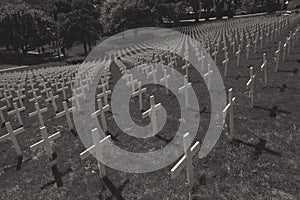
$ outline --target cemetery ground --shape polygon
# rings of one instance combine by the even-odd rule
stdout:
[[[285,63],[281,63],[277,74],[275,70],[274,54],[278,46],[278,41],[273,40],[255,54],[251,52],[248,61],[244,50],[241,56],[240,66],[236,67],[236,57],[229,60],[228,76],[224,80],[226,88],[233,88],[233,94],[237,99],[234,109],[235,133],[235,140],[231,141],[226,135],[228,131],[226,125],[217,144],[209,155],[201,160],[196,156],[193,160],[195,183],[194,191],[195,199],[287,199],[300,199],[300,109],[300,45],[299,41],[289,55]],[[48,107],[49,111],[43,114],[49,135],[60,130],[62,136],[54,142],[53,149],[58,155],[58,168],[63,174],[63,187],[58,188],[54,183],[47,156],[42,149],[32,152],[29,147],[41,139],[37,117],[27,117],[34,109],[33,103],[29,104],[26,99],[24,103],[26,110],[22,113],[25,126],[25,132],[17,136],[23,153],[23,162],[21,170],[16,171],[17,157],[10,141],[2,142],[0,148],[0,199],[131,199],[155,200],[162,199],[187,199],[187,189],[185,172],[172,181],[169,171],[173,165],[152,173],[140,174],[130,174],[107,168],[107,176],[103,181],[100,179],[96,160],[92,157],[82,161],[78,155],[86,149],[80,140],[69,132],[66,121],[61,118],[55,118],[52,106],[41,100],[40,108]],[[178,127],[180,117],[178,113],[174,112],[170,115],[165,126],[158,136],[145,140],[135,139],[121,132],[117,127],[112,118],[112,113],[106,113],[108,124],[108,129],[117,145],[125,149],[136,152],[153,151],[168,143]],[[197,94],[200,98],[201,118],[197,139],[201,142],[207,130],[210,119],[210,104],[208,92],[201,77],[196,77],[191,69],[190,76],[190,81]],[[156,88],[152,85],[146,88],[150,91],[144,99],[144,108],[149,109],[149,98],[151,94],[155,94],[155,103],[161,102],[168,112],[178,109],[178,103],[172,94],[166,95],[163,88]],[[246,84],[249,79],[249,67],[253,65],[256,76],[254,108],[250,108],[249,99],[246,93]],[[138,100],[134,98],[130,104],[132,118],[139,124],[149,124],[149,119],[142,120],[141,114],[138,110]],[[263,52],[267,54],[269,83],[268,87],[263,87],[263,74],[260,70]],[[114,64],[110,69],[113,75],[112,84],[122,75]],[[217,63],[222,75],[224,71],[221,63],[224,57],[219,56]],[[58,110],[62,112],[62,95],[57,101]],[[290,30],[286,30],[279,40],[283,41],[288,35]],[[19,127],[15,117],[12,124],[14,130]],[[6,134],[6,130],[4,126],[0,130],[0,135]]]

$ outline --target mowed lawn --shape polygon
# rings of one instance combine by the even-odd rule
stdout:
[[[230,58],[228,72],[229,76],[223,80],[227,89],[232,88],[237,101],[234,108],[236,140],[232,142],[227,136],[228,129],[225,127],[221,137],[212,152],[205,158],[201,160],[196,156],[193,161],[195,182],[195,199],[211,200],[220,199],[277,199],[296,200],[300,199],[300,128],[300,57],[300,41],[296,44],[296,48],[292,50],[285,63],[281,63],[279,71],[275,73],[274,53],[277,49],[279,41],[272,41],[254,55],[252,51],[248,60],[246,60],[245,51],[241,54],[241,65],[236,68],[236,57],[229,51]],[[63,175],[64,186],[58,189],[53,182],[53,177],[48,163],[48,159],[43,150],[32,152],[28,147],[41,139],[36,117],[28,117],[28,113],[34,111],[34,105],[25,100],[26,111],[22,113],[26,131],[18,136],[19,143],[24,153],[24,162],[20,171],[15,171],[16,155],[10,141],[2,142],[0,146],[0,199],[99,199],[132,199],[155,200],[159,199],[182,200],[187,199],[187,191],[186,176],[184,172],[172,181],[169,171],[173,165],[156,172],[141,174],[130,174],[107,168],[108,178],[103,181],[99,178],[97,162],[92,156],[84,161],[80,160],[79,155],[85,148],[81,142],[79,137],[75,137],[69,132],[65,118],[57,119],[53,117],[55,113],[50,105],[41,100],[40,108],[48,107],[49,111],[43,115],[50,135],[61,130],[62,136],[53,144],[53,148],[59,157],[58,166]],[[140,151],[165,145],[172,136],[178,124],[178,116],[174,115],[158,136],[148,141],[134,140],[117,128],[111,113],[107,113],[109,131],[116,136],[116,144],[132,151]],[[207,130],[211,115],[209,107],[210,103],[207,91],[199,94],[204,103],[199,106],[208,108],[201,116],[200,127],[197,138],[201,142]],[[249,66],[253,66],[256,75],[255,96],[255,108],[250,108],[249,101],[246,91],[246,84],[249,78]],[[159,102],[168,110],[177,109],[176,99],[171,96],[165,97],[163,92],[150,87],[150,93],[156,93]],[[263,74],[260,69],[263,53],[267,53],[269,86],[263,88]],[[138,102],[136,98],[130,105],[133,118],[143,124],[150,123],[146,120],[142,120],[138,108]],[[191,75],[192,88],[205,89],[200,77]],[[111,70],[113,78],[112,88],[121,74],[115,65],[111,65]],[[30,66],[28,69],[50,66],[59,66],[67,63],[54,63]],[[217,64],[222,75],[224,71],[221,63],[225,56],[219,54]],[[290,31],[286,29],[279,39],[284,42]],[[12,117],[10,120],[15,130],[17,127],[17,119]],[[62,96],[57,100],[59,110],[62,110]],[[149,94],[145,100],[145,106],[149,107]],[[0,135],[6,134],[5,128],[0,128]],[[2,68],[10,67],[3,64]],[[81,46],[77,47],[82,50]]]

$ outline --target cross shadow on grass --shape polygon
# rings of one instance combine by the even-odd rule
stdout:
[[[30,157],[24,160],[23,157],[24,156],[18,156],[16,165],[9,165],[9,166],[4,168],[4,170],[5,172],[10,170],[14,168],[16,168],[17,171],[21,169],[22,164],[25,163],[29,162],[29,161],[33,159]]]
[[[259,138],[259,142],[256,144],[254,144],[248,143],[238,139],[235,139],[231,142],[234,144],[243,144],[243,145],[251,147],[255,149],[255,151],[254,155],[257,160],[263,153],[264,152],[271,154],[271,155],[280,157],[282,156],[281,153],[277,152],[266,147],[266,145],[267,141],[263,139]]]
[[[254,108],[268,111],[270,112],[269,115],[269,117],[275,117],[279,114],[277,113],[291,114],[291,112],[279,109],[277,105],[273,105],[272,108],[267,108],[260,106],[254,105]]]
[[[298,73],[298,69],[295,68],[294,70],[278,70],[278,72],[284,73],[288,73],[297,74]]]
[[[52,181],[51,181],[47,183],[41,187],[41,190],[43,190],[48,187],[55,184],[57,182],[54,180]],[[62,172],[58,172],[60,173],[60,178],[61,178],[71,172],[73,170],[70,168],[67,169]]]
[[[123,190],[127,183],[129,183],[129,180],[127,179],[123,182],[121,186],[117,187],[113,184],[113,183],[108,177],[104,177],[103,180],[105,186],[111,191],[112,195],[110,197],[106,198],[104,198],[101,193],[101,192],[99,193],[98,198],[100,200],[105,200],[103,199],[108,200],[114,199],[121,200],[125,200],[121,193],[122,193]]]

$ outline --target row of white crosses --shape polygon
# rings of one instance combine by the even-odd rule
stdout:
[[[285,42],[284,43],[282,48],[282,42],[280,41],[277,49],[274,54],[275,56],[275,60],[276,64],[275,68],[275,72],[278,72],[278,70],[281,59],[283,63],[284,62],[286,61],[286,57],[290,54],[291,48],[295,49],[295,44],[297,43],[300,36],[300,26],[296,27],[294,32],[292,31],[289,32],[289,37],[287,37]],[[281,57],[281,52],[282,54],[282,60]],[[282,51],[283,48],[283,53]]]
[[[192,190],[194,183],[192,158],[196,155],[200,148],[200,143],[197,141],[191,148],[189,145],[190,136],[187,132],[183,137],[184,156],[180,160],[176,165],[172,168],[171,173],[172,178],[174,178],[184,169],[186,169],[189,188],[189,199],[192,199]],[[100,162],[103,160],[102,149],[104,143],[111,139],[110,136],[100,139],[99,133],[97,128],[92,130],[93,144],[92,146],[81,153],[80,156],[82,160],[86,159],[89,155],[93,155],[96,157],[98,165],[100,177],[103,178],[108,175],[105,168],[105,165]],[[157,131],[156,116],[156,112],[161,109],[161,104],[155,104],[154,96],[150,96],[150,109],[143,113],[143,118],[150,116],[153,124],[153,132],[156,133]],[[101,99],[98,99],[98,110],[92,114],[93,119],[99,115],[101,115],[102,126],[104,127],[104,132],[106,129],[106,123],[105,119],[104,112],[109,109],[109,104],[103,107]],[[187,82],[187,76],[185,76],[184,85],[182,88],[178,89],[187,95],[188,88],[191,87],[191,84]],[[134,95],[141,96],[143,92],[146,92],[146,89],[143,90],[141,87],[141,82],[139,82],[138,91]],[[228,106],[231,111],[228,111],[230,116],[233,117],[233,104]],[[187,103],[185,104],[188,105],[188,96],[184,95]],[[163,72],[166,72],[165,68]]]
[[[75,130],[71,120],[71,112],[75,110],[74,106],[73,108],[68,108],[67,101],[63,102],[64,111],[58,113],[58,108],[56,104],[56,100],[60,97],[58,95],[54,95],[53,91],[47,88],[47,83],[43,82],[43,78],[40,77],[40,71],[35,71],[27,73],[30,90],[26,91],[34,96],[28,101],[35,104],[35,111],[29,114],[30,117],[38,116],[39,125],[40,129],[43,139],[37,143],[32,145],[30,148],[34,151],[40,146],[44,146],[46,152],[50,160],[50,165],[55,178],[56,183],[59,187],[62,186],[62,182],[60,174],[56,165],[56,158],[53,153],[51,146],[51,142],[60,137],[60,133],[58,132],[50,136],[48,135],[43,117],[43,114],[48,111],[47,107],[41,109],[39,103],[43,96],[36,94],[39,92],[39,88],[35,88],[35,81],[39,82],[39,86],[44,87],[40,94],[45,93],[45,102],[51,103],[55,112],[57,113],[55,117],[61,117],[66,116],[68,126],[70,130]],[[22,155],[21,149],[16,137],[20,133],[24,132],[24,126],[14,131],[11,126],[9,122],[4,118],[3,111],[7,110],[7,106],[3,106],[0,111],[1,120],[4,124],[5,121],[8,134],[1,137],[1,143],[3,140],[10,139],[13,144],[18,156],[21,157]],[[23,101],[20,108],[17,106],[17,102],[13,102],[14,109],[9,111],[8,115],[16,114],[20,126],[23,126],[23,122],[20,113],[25,110],[23,103]],[[61,83],[53,82],[55,83],[50,84],[56,88],[56,92],[62,92],[63,94],[64,100],[67,100],[66,90],[70,87],[65,86],[65,78],[62,79],[60,79]],[[25,99],[25,95],[19,91],[16,98],[16,100],[21,100]],[[71,72],[67,73],[66,72],[66,76],[73,74],[76,70],[71,70]],[[68,83],[71,88],[73,88],[72,83],[72,77]],[[25,91],[25,88],[22,88],[21,92]],[[36,76],[33,79],[33,73]],[[10,89],[7,93],[12,91]],[[62,86],[59,88],[59,84]],[[60,72],[63,74],[65,72]],[[52,77],[47,77],[50,79]],[[44,71],[47,72],[47,70]]]
[[[253,109],[254,105],[254,97],[255,77],[253,70],[254,70],[252,66],[250,69],[250,78],[246,85],[246,89],[249,90],[250,104],[250,105]],[[263,72],[264,80],[264,87],[267,87],[268,85],[268,72],[266,54],[265,52],[263,55],[263,62],[261,66],[260,67]],[[279,65],[280,61],[281,49],[281,41],[279,41],[278,49],[275,52],[275,72],[278,72]],[[297,27],[294,33],[290,32],[290,37],[288,38],[296,38],[292,40],[295,42],[297,37],[299,37],[299,27]],[[285,52],[283,52],[283,60],[285,56]],[[287,42],[284,47],[284,49],[287,44]]]
[[[52,157],[51,152],[49,141],[57,138],[59,134],[55,134],[46,139],[45,135],[47,134],[44,121],[42,114],[48,111],[48,108],[40,108],[39,103],[43,96],[36,94],[40,90],[37,88],[35,88],[36,82],[39,82],[38,85],[44,88],[43,89],[40,94],[45,93],[46,98],[45,101],[51,103],[56,113],[58,111],[56,103],[58,96],[53,94],[53,91],[50,91],[43,79],[38,75],[38,71],[28,72],[24,73],[23,71],[22,76],[12,74],[10,78],[15,81],[15,84],[11,83],[9,87],[5,87],[3,95],[6,102],[9,107],[10,105],[10,110],[7,112],[8,116],[12,115],[16,115],[19,125],[22,127],[14,131],[11,125],[4,117],[3,111],[9,108],[6,106],[1,107],[0,112],[1,122],[5,124],[8,134],[1,136],[0,142],[5,140],[10,139],[12,142],[18,156],[18,157],[22,157],[22,153],[21,148],[16,138],[17,135],[25,131],[24,124],[22,119],[21,114],[25,109],[23,101],[27,99],[30,103],[34,103],[35,107],[35,111],[29,114],[30,117],[38,116],[40,129],[44,139],[40,142],[32,146],[32,149],[34,149],[41,144],[45,143],[46,152],[49,157]],[[16,93],[16,97],[14,99],[12,92],[15,87],[17,87]],[[26,82],[28,82],[29,90],[26,90]],[[13,108],[8,100],[12,100]],[[32,94],[33,97],[30,99],[28,94]],[[36,78],[33,78],[33,74],[35,74]],[[8,82],[2,82],[4,85]],[[23,94],[27,91],[27,95]],[[9,92],[9,96],[5,95]],[[19,103],[20,107],[16,104]],[[27,76],[27,81],[25,79]]]

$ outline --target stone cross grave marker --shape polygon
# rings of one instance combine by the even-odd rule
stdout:
[[[250,78],[246,85],[246,89],[249,90],[250,104],[253,109],[254,103],[254,91],[255,79],[255,75],[253,73],[253,67],[251,67],[250,70]]]
[[[142,118],[145,119],[146,117],[150,117],[151,119],[151,121],[153,129],[153,135],[157,134],[158,130],[157,125],[157,119],[156,112],[160,110],[162,108],[161,103],[157,104],[155,104],[155,100],[153,95],[151,96],[150,97],[150,109],[145,112],[142,114]]]
[[[91,114],[91,116],[93,119],[97,119],[97,118],[100,114],[101,120],[101,121],[103,128],[103,129],[106,134],[108,130],[107,123],[105,115],[105,111],[106,112],[109,110],[110,106],[108,104],[104,106],[103,107],[102,100],[100,99],[97,100],[98,106],[99,111],[98,109],[96,112],[95,112]]]
[[[66,116],[68,127],[70,132],[71,131],[74,134],[72,135],[76,135],[76,130],[75,132],[74,126],[71,119],[71,114],[76,108],[74,107],[68,108],[67,102],[65,101],[64,100],[63,105],[64,111],[60,112],[56,114],[56,118],[60,118],[64,116]]]
[[[138,82],[138,90],[131,95],[134,97],[138,96],[139,102],[139,110],[142,111],[143,109],[143,93],[146,93],[147,89],[146,88],[142,88],[142,86],[141,82]]]
[[[16,102],[13,103],[14,108],[15,109],[10,111],[9,110],[8,115],[16,115],[18,120],[18,122],[20,126],[24,126],[23,121],[21,116],[21,112],[25,110],[25,107],[20,107],[19,109]]]
[[[231,88],[230,87],[228,97],[229,101],[228,99],[229,102],[225,108],[224,108],[223,112],[224,120],[229,113],[229,127],[230,133],[229,135],[232,140],[234,136],[234,116],[233,107],[235,103],[236,99],[237,98],[233,97],[233,89]]]
[[[20,128],[16,130],[13,130],[11,125],[10,122],[6,122],[5,125],[8,133],[7,134],[0,137],[0,142],[2,142],[8,139],[12,141],[15,150],[18,156],[18,160],[20,157],[22,161],[22,155],[23,155],[19,144],[17,139],[16,136],[24,132],[25,131],[24,127]],[[18,166],[17,169],[18,171]]]
[[[188,82],[186,74],[184,77],[184,86],[180,87],[178,90],[178,92],[182,94],[183,92],[185,99],[185,109],[187,110],[189,106],[189,89],[192,87],[190,82],[189,84]]]
[[[4,106],[0,108],[0,114],[1,124],[2,122],[1,127],[4,127],[6,120],[4,116],[4,115],[3,111],[7,109],[7,106]]]
[[[181,171],[185,169],[186,171],[188,184],[189,190],[188,188],[189,194],[189,200],[192,200],[192,190],[194,185],[195,179],[194,181],[193,166],[192,160],[195,155],[199,152],[200,148],[200,142],[198,141],[191,147],[190,148],[191,138],[190,133],[187,133],[183,135],[183,139],[184,155],[176,164],[171,170],[171,175],[172,179],[176,178],[180,173]]]
[[[29,114],[29,117],[39,116],[38,117],[40,125],[40,127],[44,127],[44,122],[42,114],[48,111],[48,108],[46,107],[41,109],[39,106],[38,102],[36,102],[35,105],[35,110],[37,110]]]
[[[43,139],[40,141],[30,146],[31,151],[35,151],[42,146],[43,146],[45,151],[47,155],[50,160],[50,165],[52,170],[53,176],[54,174],[55,181],[58,187],[62,187],[63,185],[62,179],[61,178],[61,174],[58,169],[57,164],[56,157],[53,151],[51,146],[51,142],[53,142],[61,136],[60,132],[56,132],[56,133],[50,136],[49,136],[45,126],[41,127],[40,128],[41,134]]]
[[[264,86],[266,87],[268,84],[267,70],[267,66],[266,53],[264,53],[263,56],[263,64],[261,66],[261,70],[265,71],[264,72]]]
[[[56,95],[54,97],[53,92],[54,91],[50,91],[49,93],[49,97],[45,100],[47,103],[51,103],[56,114],[58,111],[58,109],[56,103],[56,99],[60,98],[58,97],[60,96]]]
[[[94,154],[96,156],[99,170],[100,176],[100,178],[102,178],[106,177],[106,170],[104,164],[103,164],[98,160],[102,160],[102,155],[103,157],[101,145],[106,142],[106,141],[111,139],[111,136],[108,136],[101,140],[99,134],[98,129],[96,128],[92,130],[92,134],[93,140],[94,145],[84,151],[80,154],[80,158],[83,160],[90,156]]]

